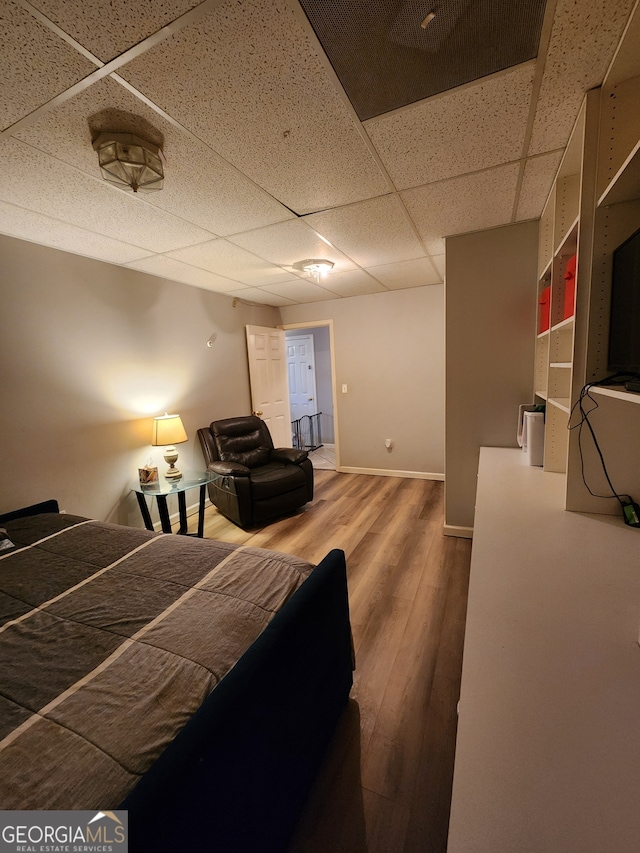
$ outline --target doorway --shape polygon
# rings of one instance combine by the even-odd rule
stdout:
[[[335,384],[335,364],[333,342],[333,324],[330,320],[325,322],[310,322],[298,324],[284,325],[288,366],[290,354],[292,365],[289,369],[290,402],[292,423],[303,414],[318,414],[314,420],[319,429],[313,436],[314,443],[322,445],[309,452],[313,467],[339,469],[339,463]],[[304,339],[304,346],[300,348],[300,339]],[[292,371],[298,372],[292,376]],[[293,352],[295,346],[297,353]]]
[[[298,334],[289,332],[285,333],[288,376],[289,400],[292,423],[304,417],[314,417],[318,412],[315,358],[315,343],[314,336],[310,334]]]

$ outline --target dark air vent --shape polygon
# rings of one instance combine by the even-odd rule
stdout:
[[[535,58],[537,54],[546,0],[394,0],[299,0],[360,119],[364,120]],[[421,23],[431,11],[435,17],[424,30]]]

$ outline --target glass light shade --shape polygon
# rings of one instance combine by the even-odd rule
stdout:
[[[297,262],[293,265],[295,269],[301,270],[307,273],[318,282],[333,268],[334,264],[335,263],[327,259],[308,259]]]
[[[158,446],[173,445],[187,441],[188,438],[179,414],[165,414],[165,415],[154,418],[151,445]]]
[[[322,276],[326,275],[333,265],[327,262],[317,262],[319,263],[310,264],[306,267],[306,271],[315,276]]]
[[[97,152],[102,176],[105,180],[122,188],[133,192],[158,190],[163,188],[163,164],[158,147],[132,134],[103,133],[94,141],[93,146]]]

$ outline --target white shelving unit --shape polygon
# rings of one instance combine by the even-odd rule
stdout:
[[[587,109],[593,109],[593,97],[586,99],[578,118],[561,164],[557,178],[541,217],[538,265],[538,302],[544,292],[550,293],[549,306],[549,327],[543,330],[540,312],[538,319],[538,334],[536,339],[534,384],[535,402],[546,404],[544,470],[561,473],[566,473],[569,442],[567,426],[571,405],[574,353],[575,313],[565,316],[565,275],[570,257],[578,255],[583,187],[585,178],[583,164]]]
[[[595,387],[592,389],[594,394],[612,397],[616,399],[623,400],[630,403],[640,404],[640,393],[630,392],[626,391],[623,386],[612,386],[610,387]]]
[[[640,19],[638,3],[601,89],[588,91],[540,222],[538,270],[538,299],[544,288],[550,288],[550,329],[536,335],[534,382],[535,403],[546,403],[544,470],[566,474],[566,510],[616,514],[621,510],[603,473],[601,460],[585,427],[579,429],[580,413],[573,410],[585,385],[609,376],[607,365],[613,251],[640,227]],[[640,502],[640,466],[629,462],[640,458],[640,396],[617,388],[593,389],[586,406],[594,408],[590,419],[617,494],[630,494]],[[574,253],[577,257],[575,311],[573,317],[563,317],[564,276],[568,260]]]
[[[621,46],[601,89],[599,125],[592,225],[593,241],[589,275],[581,274],[577,286],[586,291],[582,314],[578,308],[576,323],[582,337],[574,351],[574,379],[571,397],[575,400],[584,384],[604,379],[609,373],[607,365],[613,251],[640,227],[640,48],[640,12],[637,6]],[[640,467],[634,461],[640,457],[640,395],[630,393],[621,388],[592,388],[592,404],[598,407],[590,417],[611,480],[618,494],[629,494],[640,501]],[[600,459],[589,436],[583,435],[580,443],[577,429],[570,436],[568,455],[566,508],[571,510],[612,514],[619,514],[620,508],[604,476]]]

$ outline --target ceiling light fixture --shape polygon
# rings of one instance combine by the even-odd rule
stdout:
[[[427,27],[434,19],[436,17],[435,12],[430,12],[424,19],[421,23],[422,24],[420,26],[424,29],[428,28]]]
[[[93,143],[93,148],[97,151],[102,177],[107,181],[122,189],[136,193],[140,190],[145,191],[162,190],[164,179],[162,153],[159,147],[133,134],[106,132],[100,134]]]
[[[305,272],[313,278],[319,285],[321,278],[326,276],[333,267],[335,263],[327,259],[305,259],[294,264],[294,268]]]

